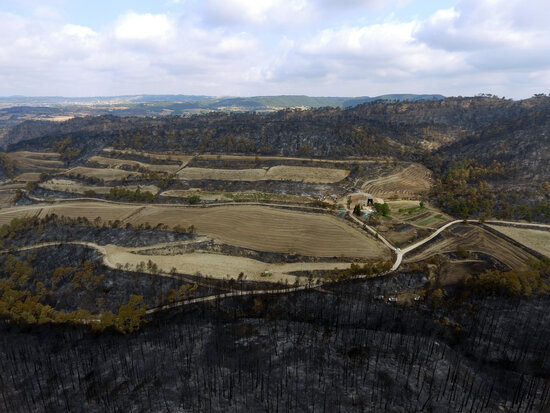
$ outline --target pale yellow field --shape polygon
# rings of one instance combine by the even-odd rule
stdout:
[[[34,216],[45,217],[46,215],[55,213],[59,216],[64,216],[72,218],[76,218],[80,216],[93,220],[97,217],[102,218],[102,221],[117,220],[122,220],[145,207],[128,205],[119,205],[108,203],[79,201],[81,202],[69,202],[57,205],[48,205],[50,204],[24,206],[8,208],[0,210],[0,225],[7,224],[15,217]]]
[[[234,205],[208,208],[176,208],[153,206],[143,209],[128,220],[134,224],[148,222],[152,225],[163,223],[172,227],[179,224],[185,227],[194,225],[198,233],[214,238],[220,242],[257,250],[325,257],[334,256],[342,256],[367,258],[380,258],[386,256],[386,251],[382,245],[367,237],[351,226],[331,216],[293,211],[261,206]]]
[[[174,266],[177,272],[185,274],[198,275],[220,279],[236,279],[242,271],[245,275],[247,281],[280,282],[292,285],[297,281],[300,285],[308,282],[307,277],[297,277],[288,273],[298,271],[345,269],[350,269],[351,263],[293,263],[289,264],[283,263],[266,263],[249,258],[207,253],[193,253],[173,255],[150,255],[134,252],[129,249],[110,245],[106,247],[106,261],[112,267],[129,264],[132,270],[142,262],[146,263],[150,260],[155,263],[160,271],[168,274]],[[272,272],[272,276],[263,277],[259,274],[265,271]]]
[[[104,194],[109,192],[112,187],[108,186],[92,186],[76,181],[65,179],[59,179],[55,178],[39,184],[38,186],[49,190],[72,193],[78,194],[82,194],[87,191],[91,190],[98,194]],[[140,185],[139,187],[142,192],[148,191],[154,194],[158,194],[159,188],[153,185]],[[138,185],[125,185],[124,188],[134,191],[137,189]]]
[[[141,176],[141,173],[127,171],[118,169],[102,168],[91,168],[78,166],[64,173],[68,176],[72,176],[76,177],[80,176],[96,178],[104,180],[105,182],[116,181],[129,178],[135,178]]]
[[[94,156],[90,158],[89,157],[89,161],[96,162],[101,165],[107,166],[114,169],[117,169],[124,165],[140,167],[154,172],[159,172],[174,173],[180,169],[181,165],[152,164],[140,162],[139,161],[122,159],[105,157],[99,156]]]
[[[433,183],[432,172],[420,164],[412,164],[401,171],[395,174],[383,177],[366,182],[361,188],[363,191],[385,199],[392,198],[406,198],[410,197],[415,198],[420,197],[428,192]]]
[[[550,258],[550,231],[538,230],[526,228],[520,228],[496,225],[488,225],[492,228],[523,244],[532,249]]]
[[[59,153],[47,153],[23,151],[18,151],[16,152],[7,153],[7,156],[11,159],[16,162],[16,166],[18,170],[38,172],[36,171],[56,171],[64,168],[64,163],[59,160]]]
[[[281,180],[285,180],[298,182],[321,183],[331,183],[340,181],[349,175],[349,171],[341,169],[288,166],[279,165],[268,169],[256,168],[258,169],[216,169],[187,167],[178,172],[178,176],[184,180],[200,180],[205,179],[216,180],[239,181]]]
[[[349,257],[367,259],[388,259],[390,254],[382,245],[345,222],[334,217],[326,215],[292,211],[262,206],[251,206],[239,205],[204,208],[193,208],[162,206],[135,206],[83,201],[49,205],[10,208],[0,212],[0,225],[8,222],[15,216],[44,215],[54,213],[60,216],[76,217],[85,216],[91,220],[98,216],[105,220],[119,220],[137,225],[148,222],[153,227],[160,223],[170,226],[180,225],[184,227],[195,226],[196,232],[214,239],[219,242],[256,250],[284,253],[294,253],[308,256],[327,257]]]
[[[14,181],[25,182],[35,182],[40,180],[40,177],[41,173],[35,172],[28,172],[19,175],[13,179]]]

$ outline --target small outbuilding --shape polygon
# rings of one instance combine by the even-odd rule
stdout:
[[[350,195],[349,196],[351,199],[353,205],[360,204],[364,207],[369,206],[373,206],[375,202],[376,203],[380,203],[382,204],[384,203],[383,199],[375,197],[372,195],[368,193],[361,192],[357,192]]]

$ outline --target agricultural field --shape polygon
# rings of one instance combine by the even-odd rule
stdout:
[[[112,187],[108,186],[93,186],[79,181],[59,178],[54,178],[39,184],[38,186],[44,189],[55,191],[77,194],[83,194],[87,191],[93,191],[98,194],[102,195],[108,193]],[[148,191],[154,194],[158,194],[159,188],[153,185],[139,185],[140,190],[143,192]],[[138,188],[138,185],[125,185],[124,188],[134,191]]]
[[[411,164],[397,173],[367,181],[362,185],[361,190],[384,199],[405,199],[410,198],[417,199],[421,199],[424,194],[425,196],[433,184],[432,172],[420,164]]]
[[[387,202],[391,210],[390,216],[398,223],[406,223],[421,227],[434,229],[439,227],[445,223],[453,220],[454,219],[426,202],[423,202],[422,208],[419,201],[402,200],[396,201],[388,200]]]
[[[226,202],[231,201],[282,201],[294,203],[308,203],[314,201],[314,199],[310,197],[299,196],[287,194],[272,193],[268,193],[256,191],[232,192],[210,191],[204,191],[197,188],[193,188],[188,190],[168,190],[161,193],[161,196],[172,198],[187,198],[193,196],[199,196],[201,200],[210,201],[222,201]]]
[[[0,211],[0,225],[9,223],[13,217],[37,215],[41,217],[52,214],[74,218],[85,215],[90,221],[100,216],[103,222],[117,220],[137,226],[148,223],[152,227],[163,224],[173,227],[177,226],[188,227],[193,225],[198,234],[205,235],[220,243],[261,251],[295,254],[317,257],[346,257],[369,260],[390,259],[389,251],[382,244],[367,236],[347,223],[330,215],[300,212],[262,206],[243,205],[221,206],[202,208],[167,206],[137,206],[96,202],[67,202],[56,205],[42,205],[11,208]]]
[[[119,169],[125,166],[129,167],[146,169],[146,170],[154,172],[175,173],[182,167],[178,164],[174,165],[160,164],[153,164],[132,160],[118,158],[114,158],[99,156],[94,156],[89,158],[89,162],[96,163],[103,166],[114,169]]]
[[[528,259],[536,259],[532,255],[520,248],[480,227],[466,224],[461,224],[444,231],[439,235],[443,238],[438,241],[432,241],[410,255],[406,256],[404,262],[415,262],[427,259],[437,254],[450,253],[456,252],[458,246],[470,252],[479,252],[493,257],[504,265],[510,269],[524,268]]]
[[[28,171],[30,172],[40,170],[38,171],[54,172],[64,168],[64,164],[60,159],[60,154],[56,153],[21,151],[8,153],[7,156],[16,163],[17,170],[22,171]]]
[[[177,161],[185,164],[181,166],[183,166],[193,157],[189,155],[176,154],[168,153],[160,153],[148,152],[133,150],[122,150],[111,148],[104,148],[103,151],[106,154],[113,156],[129,155],[134,156],[156,160],[171,161]]]
[[[7,208],[12,205],[13,200],[15,196],[15,190],[1,190],[0,193],[0,209]]]
[[[279,165],[266,169],[261,168],[253,169],[221,169],[199,168],[187,167],[178,172],[178,178],[185,180],[206,180],[249,181],[271,180],[278,181],[288,181],[314,183],[333,183],[338,182],[346,178],[349,174],[348,170],[341,169],[323,168]]]
[[[27,172],[19,175],[14,178],[13,180],[19,182],[36,182],[40,180],[40,177],[41,173],[35,172]]]
[[[79,178],[77,177],[92,178],[99,179],[105,182],[110,182],[119,181],[125,179],[139,178],[141,174],[137,172],[132,172],[119,169],[103,168],[92,168],[79,166],[74,168],[73,168],[64,173],[64,175]]]
[[[498,225],[488,225],[492,228],[523,244],[532,249],[550,258],[550,231],[514,227]]]
[[[238,275],[243,271],[247,281],[268,282],[276,282],[292,284],[296,283],[303,284],[308,282],[307,277],[298,277],[290,273],[298,271],[331,270],[337,269],[344,270],[350,267],[350,262],[338,263],[266,263],[249,258],[208,253],[189,253],[173,255],[155,254],[150,255],[141,253],[130,248],[124,248],[112,245],[105,247],[106,253],[105,263],[114,268],[128,264],[130,268],[136,268],[140,263],[152,261],[161,273],[170,273],[172,267],[191,275],[200,275],[204,277],[219,279],[237,279]],[[268,278],[260,276],[264,271],[273,274]]]

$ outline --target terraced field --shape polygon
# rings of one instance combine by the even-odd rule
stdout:
[[[66,179],[55,178],[39,184],[39,187],[50,190],[78,194],[83,194],[87,191],[93,191],[98,194],[104,194],[109,192],[112,187],[108,186],[92,186],[78,181]],[[139,187],[142,192],[148,191],[154,194],[158,194],[159,188],[153,185],[140,185]],[[137,189],[138,185],[125,185],[124,188],[134,191]]]
[[[134,178],[141,176],[141,174],[137,172],[132,172],[118,169],[104,168],[93,168],[78,166],[66,172],[65,175],[73,177],[78,177],[80,176],[90,178],[95,178],[100,179],[106,182],[118,181],[123,179]]]
[[[102,150],[106,154],[110,154],[115,155],[120,154],[127,155],[131,155],[158,160],[169,160],[178,161],[183,163],[187,163],[193,156],[179,154],[161,153],[149,152],[133,150],[122,150],[111,148],[106,148]]]
[[[17,170],[33,172],[39,171],[52,172],[60,170],[64,168],[64,163],[60,159],[60,154],[56,153],[21,151],[8,153],[7,155],[11,160],[15,161]]]
[[[310,197],[300,196],[287,194],[269,193],[255,191],[235,192],[226,192],[206,191],[190,189],[191,190],[168,190],[159,194],[165,197],[178,198],[186,198],[194,195],[199,196],[201,200],[216,201],[231,201],[236,200],[259,201],[278,200],[297,203],[305,203],[312,202],[314,199]]]
[[[112,158],[100,156],[94,156],[88,159],[91,162],[96,162],[100,165],[106,166],[115,169],[119,169],[123,166],[137,167],[145,169],[149,171],[158,172],[174,173],[180,169],[181,165],[179,164],[174,165],[162,164],[153,164],[132,160],[116,158]]]
[[[368,181],[361,187],[362,191],[366,192],[385,199],[413,198],[417,199],[428,192],[433,183],[432,173],[428,169],[421,165],[417,164],[411,164],[398,173]]]
[[[406,256],[405,262],[414,262],[426,259],[437,254],[455,252],[458,245],[472,252],[480,252],[489,255],[493,257],[511,269],[516,268],[523,268],[529,258],[535,258],[530,254],[507,241],[477,226],[467,225],[462,224],[444,231],[440,235],[444,238],[440,241],[433,241],[419,251]]]
[[[255,169],[216,169],[187,167],[178,172],[178,177],[184,180],[204,180],[251,181],[269,180],[302,182],[315,183],[331,183],[338,182],[346,178],[349,174],[348,170],[341,169],[308,167],[279,165],[266,169],[259,168]]]

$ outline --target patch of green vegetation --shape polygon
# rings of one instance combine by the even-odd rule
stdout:
[[[200,197],[197,195],[193,195],[188,198],[188,200],[189,204],[193,205],[198,203],[200,201]]]
[[[387,216],[390,212],[390,208],[388,204],[386,203],[382,204],[378,203],[374,203],[374,207],[376,212],[381,215],[383,216]]]
[[[56,310],[49,305],[41,303],[51,293],[42,282],[34,281],[36,294],[27,289],[35,270],[29,258],[19,259],[9,253],[2,265],[1,272],[4,278],[0,280],[0,317],[9,319],[16,323],[26,325],[53,323],[90,324],[95,331],[102,331],[108,328],[117,330],[122,333],[130,333],[137,330],[143,323],[146,310],[146,306],[142,296],[132,295],[127,304],[121,305],[117,314],[109,312],[94,315],[86,310],[78,309],[69,313]],[[70,278],[73,289],[88,288],[90,283],[96,284],[102,279],[103,275],[93,277],[92,263],[86,261],[77,267],[61,267],[56,269],[51,276],[51,288],[55,290],[55,283],[63,278]]]
[[[528,268],[524,270],[513,270],[505,272],[501,272],[497,270],[488,270],[477,276],[470,278],[467,285],[477,294],[482,295],[502,295],[526,298],[529,298],[545,294],[550,292],[550,284],[548,279],[550,276],[550,259],[544,259],[540,261],[532,260],[528,262]]]
[[[438,219],[434,216],[431,216],[427,218],[419,221],[416,221],[415,223],[416,225],[425,226],[429,225],[435,222]]]
[[[112,200],[119,200],[123,199],[131,201],[140,202],[147,202],[145,203],[153,202],[156,198],[154,194],[149,191],[143,191],[142,193],[139,187],[134,191],[127,189],[123,187],[116,187],[116,186],[110,189],[109,193],[105,194],[105,199]]]

